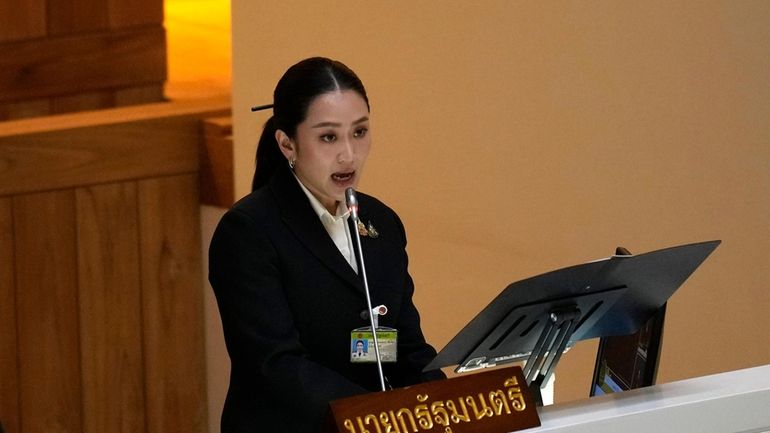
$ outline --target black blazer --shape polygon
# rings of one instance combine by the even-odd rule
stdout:
[[[269,184],[237,202],[223,217],[214,233],[209,252],[209,278],[216,295],[231,363],[230,384],[222,416],[222,432],[319,432],[330,400],[380,389],[376,364],[351,364],[350,331],[369,324],[360,314],[367,309],[362,277],[355,273],[334,244],[289,168],[280,168]],[[360,219],[375,226],[379,236],[361,238],[373,306],[383,304],[388,307],[388,314],[380,317],[380,325],[399,329],[398,363],[384,365],[384,373],[393,388],[444,377],[440,371],[421,373],[422,368],[437,354],[425,341],[420,326],[419,315],[412,302],[413,282],[407,271],[406,237],[402,223],[393,211],[375,198],[359,193]]]

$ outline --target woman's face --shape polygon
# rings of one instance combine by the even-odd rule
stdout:
[[[290,151],[282,147],[287,158],[295,158],[295,174],[332,215],[336,214],[337,203],[345,201],[345,190],[349,187],[356,188],[360,179],[363,167],[371,146],[369,112],[366,102],[357,92],[350,90],[342,90],[320,95],[313,100],[308,109],[306,119],[298,125],[295,138]]]

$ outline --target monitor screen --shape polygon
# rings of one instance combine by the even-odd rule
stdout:
[[[660,351],[665,313],[665,304],[637,333],[631,335],[601,338],[598,350],[590,394],[591,396],[608,394],[653,385],[655,381]]]

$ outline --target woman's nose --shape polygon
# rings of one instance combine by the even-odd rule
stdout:
[[[342,148],[341,148],[337,158],[338,163],[344,163],[352,161],[354,153],[352,144],[349,140],[345,140],[342,144]]]

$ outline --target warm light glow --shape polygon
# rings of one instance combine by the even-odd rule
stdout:
[[[166,96],[171,99],[184,99],[229,94],[231,86],[231,41],[230,0],[165,0],[165,26],[167,34],[168,78],[166,86]]]

